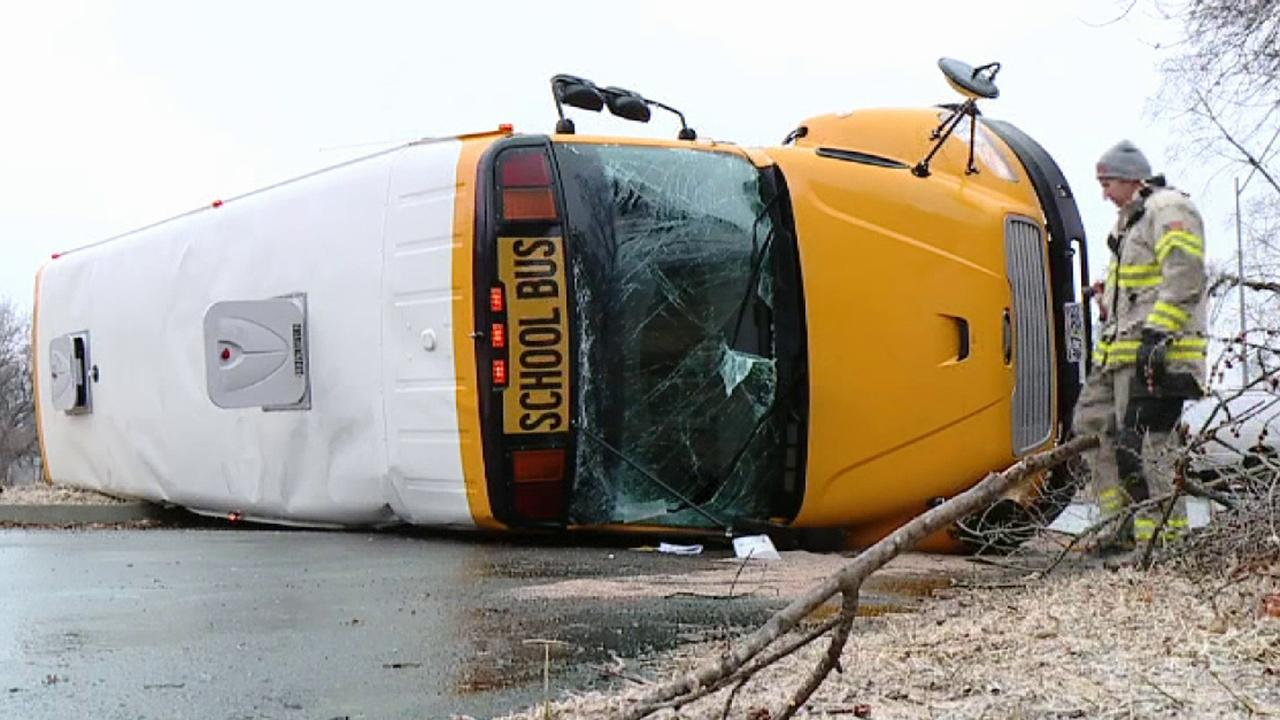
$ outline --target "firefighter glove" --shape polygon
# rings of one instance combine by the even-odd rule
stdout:
[[[1165,373],[1165,358],[1168,336],[1156,330],[1148,328],[1142,331],[1141,340],[1137,355],[1137,370],[1139,378],[1146,386],[1149,392],[1153,393],[1163,384]]]

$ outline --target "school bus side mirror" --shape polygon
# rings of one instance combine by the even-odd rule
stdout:
[[[562,103],[580,109],[596,112],[600,111],[605,105],[604,98],[600,90],[590,81],[576,76],[560,74],[553,77],[552,82],[553,94],[558,106]]]
[[[613,115],[632,121],[647,123],[651,117],[651,112],[647,101],[637,93],[617,87],[606,87],[604,91],[608,108]]]

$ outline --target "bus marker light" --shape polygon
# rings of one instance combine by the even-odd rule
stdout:
[[[496,359],[492,361],[492,378],[494,386],[506,386],[508,381],[506,360],[502,359]]]
[[[509,151],[502,156],[501,182],[504,188],[517,187],[546,187],[552,185],[550,166],[546,155],[539,149]]]
[[[513,474],[514,482],[545,482],[550,481],[559,482],[564,478],[565,454],[563,449],[546,449],[544,450],[524,450],[512,452]]]
[[[506,344],[505,339],[505,326],[500,323],[493,323],[491,327],[491,346],[496,349],[504,348]]]
[[[490,308],[491,312],[498,313],[503,312],[505,307],[503,291],[501,287],[494,286],[490,290]]]
[[[544,220],[553,220],[557,218],[557,210],[554,196],[550,187],[542,187],[530,188],[521,187],[519,188],[505,188],[502,193],[503,219],[509,221]]]

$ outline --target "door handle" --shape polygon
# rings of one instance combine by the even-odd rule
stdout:
[[[1013,333],[1010,310],[1006,308],[1003,313],[1002,326],[1002,344],[1004,363],[1010,365],[1013,359]]]

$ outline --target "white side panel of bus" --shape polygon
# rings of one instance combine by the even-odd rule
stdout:
[[[41,419],[49,471],[54,481],[185,506],[199,511],[316,524],[364,524],[396,521],[388,499],[381,341],[384,330],[383,229],[391,170],[398,151],[315,174],[196,212],[98,246],[72,252],[47,264],[41,275],[38,316]],[[203,328],[205,312],[216,302],[275,298],[306,294],[311,409],[265,412],[259,408],[222,409],[211,403],[206,386]],[[92,339],[93,411],[74,415],[54,408],[49,351],[53,337],[87,331]]]
[[[406,519],[419,524],[469,526],[474,524],[468,503],[462,465],[457,404],[458,383],[455,362],[453,304],[467,302],[473,293],[471,278],[453,278],[452,267],[455,238],[453,219],[456,189],[456,171],[461,145],[454,141],[414,147],[399,155],[391,175],[385,236],[385,270],[384,391],[387,421],[387,450],[391,484],[395,492],[392,508]]]

